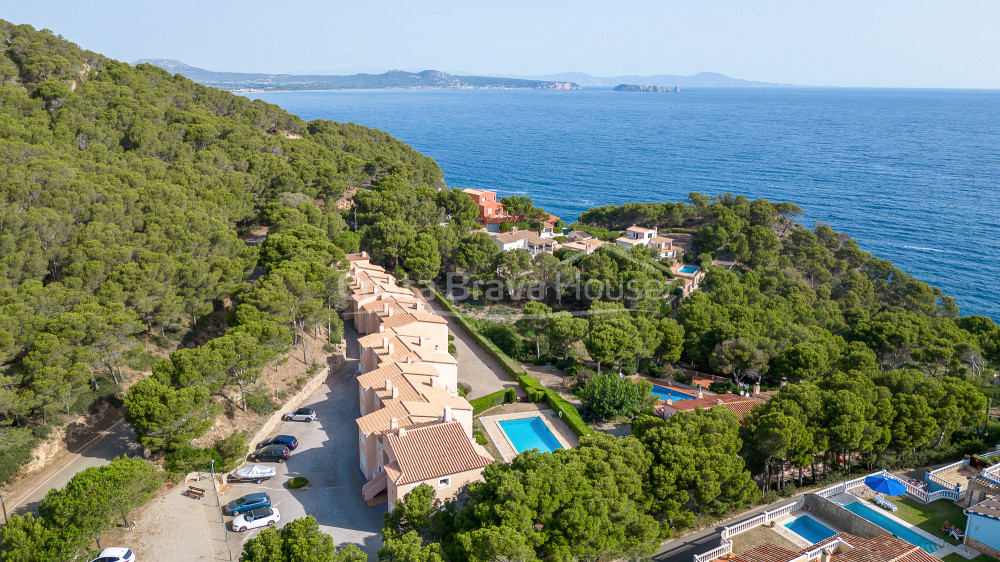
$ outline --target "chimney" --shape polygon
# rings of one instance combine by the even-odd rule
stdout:
[[[394,354],[393,353],[393,345],[392,343],[388,343],[387,346],[387,353],[390,355]]]
[[[392,387],[391,379],[385,379],[385,384],[384,389],[386,390],[390,390],[394,387]]]
[[[392,393],[392,399],[397,399],[398,397],[398,387],[394,387],[391,389]]]
[[[452,411],[451,406],[444,406],[444,410],[443,419],[444,422],[448,422],[452,421]]]
[[[361,253],[361,257],[366,258],[368,257],[368,255],[366,251],[362,251]]]
[[[672,405],[672,398],[668,395],[666,402],[667,405]]]
[[[378,332],[380,333],[384,332],[384,325],[380,324],[379,324],[378,328]]]
[[[401,438],[405,438],[407,434],[407,432],[406,428],[401,428],[403,427],[399,428],[398,435]]]
[[[832,558],[832,548],[825,548],[821,551],[820,562],[830,562]]]
[[[393,309],[387,307],[387,312],[389,317],[391,317],[393,314]]]
[[[721,398],[717,398],[716,401],[716,405],[721,405],[723,404],[723,400]]]
[[[787,377],[782,377],[781,379],[780,386],[784,387],[785,386],[787,385]]]
[[[423,346],[425,341],[425,337],[422,335],[418,337],[418,345],[422,347]]]
[[[390,419],[390,430],[394,430],[398,428],[398,419],[394,417]]]
[[[412,355],[407,355],[406,359],[406,363],[408,364],[412,364],[413,360]]]
[[[389,305],[388,301],[386,301],[384,302],[383,311],[384,313],[388,313],[389,311]]]
[[[414,310],[418,310],[418,304],[415,300],[412,304],[413,311]]]
[[[698,390],[697,398],[701,399],[702,398],[704,397],[703,391],[700,387]]]
[[[383,348],[387,348],[389,344],[389,341],[387,337],[383,337],[382,340],[382,346]]]
[[[753,389],[753,396],[760,394],[760,385],[759,383],[755,383]]]

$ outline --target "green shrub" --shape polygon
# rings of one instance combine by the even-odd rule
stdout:
[[[7,484],[23,465],[31,461],[33,448],[38,442],[38,438],[34,436],[35,431],[24,428],[0,427],[0,485]]]
[[[505,399],[504,397],[504,402],[509,403],[515,403],[517,398],[516,390],[514,387],[510,387],[505,389],[504,393]]]
[[[247,408],[255,413],[259,415],[267,415],[272,413],[278,409],[269,397],[266,389],[261,389],[248,392],[245,397]]]
[[[186,443],[172,445],[167,453],[165,461],[165,468],[169,473],[181,475],[196,471],[208,471],[212,460],[216,461],[214,466],[215,472],[225,472],[233,469],[244,460],[248,452],[248,448],[246,444],[247,432],[236,432],[225,438],[216,441],[212,447],[198,448]]]
[[[579,392],[581,398],[585,406],[587,413],[599,419],[610,419],[625,416],[633,416],[638,414],[650,401],[652,386],[648,381],[642,380],[636,382],[613,373],[605,373],[594,377],[587,381]]]
[[[729,393],[734,394],[738,394],[740,390],[739,385],[732,381],[714,381],[709,386],[709,390],[717,394],[725,394]]]
[[[473,431],[473,436],[478,444],[484,446],[488,444],[488,440],[486,436],[482,430],[477,429]]]
[[[683,371],[679,370],[674,370],[672,377],[676,381],[682,384],[690,384],[692,381],[692,377]]]
[[[777,492],[769,489],[763,494],[763,498],[760,504],[769,504],[774,502],[778,500],[779,496]]]
[[[332,353],[336,350],[335,346],[330,343],[325,343],[322,348],[324,352],[328,353]]]
[[[625,376],[630,376],[634,375],[637,371],[636,365],[631,363],[626,363],[621,366],[621,374]]]
[[[662,378],[664,372],[664,368],[659,365],[650,363],[647,369],[646,373],[650,376],[657,378]]]
[[[458,382],[457,386],[459,392],[463,397],[468,395],[472,391],[472,387],[468,383],[462,382]]]
[[[457,348],[454,343],[449,342],[448,345],[448,353],[453,356],[457,356]]]
[[[542,401],[545,397],[545,391],[542,389],[534,388],[530,388],[527,390],[528,400],[533,403]]]
[[[288,482],[288,487],[291,489],[299,489],[305,487],[308,483],[308,479],[300,476],[292,477]]]
[[[488,410],[504,402],[506,392],[502,390],[471,400],[470,403],[473,407],[473,416],[478,415],[484,411]]]
[[[31,432],[34,437],[40,440],[44,440],[51,434],[52,430],[51,426],[44,425],[40,425],[31,428]],[[4,442],[1,438],[0,442]]]
[[[532,360],[532,363],[537,366],[543,366],[547,364],[548,364],[548,359],[544,357],[539,357]]]

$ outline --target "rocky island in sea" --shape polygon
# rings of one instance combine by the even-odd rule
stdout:
[[[673,89],[666,87],[660,87],[653,85],[621,84],[619,84],[612,89],[612,91],[621,92],[679,92],[679,87],[675,86]]]

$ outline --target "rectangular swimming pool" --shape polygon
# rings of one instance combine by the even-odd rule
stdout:
[[[931,554],[941,546],[926,538],[874,509],[860,502],[853,502],[842,507],[881,527],[893,535],[921,548]]]
[[[660,398],[660,399],[665,401],[669,398],[673,401],[689,400],[695,398],[693,395],[673,390],[662,386],[654,385],[651,394]]]
[[[701,267],[689,265],[684,265],[679,269],[679,273],[684,274],[689,274],[687,275],[693,274],[699,271]]]
[[[540,452],[552,452],[563,447],[551,431],[540,417],[536,416],[527,418],[499,421],[498,424],[511,442],[517,453],[537,448]]]
[[[835,532],[815,519],[806,515],[802,515],[784,525],[787,528],[804,539],[812,544],[822,541],[837,534]]]

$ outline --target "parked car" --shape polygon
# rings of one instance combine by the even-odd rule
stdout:
[[[290,453],[289,448],[282,445],[272,445],[257,450],[253,455],[253,460],[257,462],[264,461],[274,461],[282,464],[288,457]]]
[[[300,408],[292,412],[287,414],[283,417],[287,421],[301,421],[310,422],[316,419],[316,414],[314,410],[310,408]]]
[[[270,507],[271,503],[269,496],[265,493],[252,493],[241,497],[228,503],[224,508],[227,515],[238,515],[262,507]]]
[[[134,553],[130,549],[122,547],[110,547],[102,550],[97,558],[93,559],[92,562],[135,562],[136,558]]]
[[[294,436],[286,435],[279,435],[264,441],[257,445],[257,449],[271,445],[282,445],[287,447],[291,450],[295,450],[298,445],[298,441]]]
[[[265,480],[272,478],[276,475],[276,469],[269,466],[255,464],[238,469],[229,475],[228,482],[238,482],[251,481],[260,484]]]
[[[235,518],[232,522],[232,527],[234,531],[241,532],[250,529],[268,526],[274,526],[280,519],[280,514],[277,508],[267,507],[262,507],[250,511]]]

